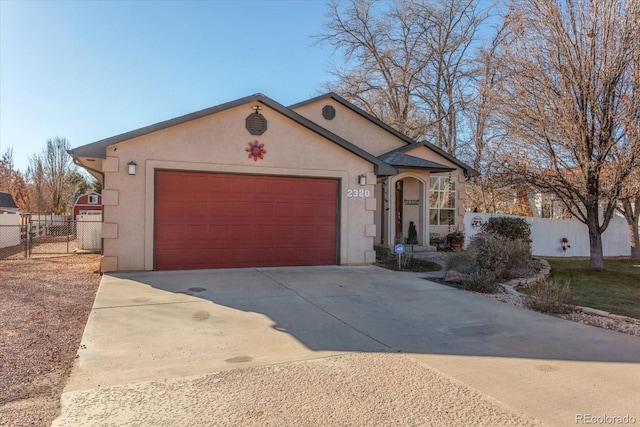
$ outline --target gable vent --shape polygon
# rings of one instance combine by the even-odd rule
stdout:
[[[267,120],[263,115],[258,112],[249,115],[246,119],[246,128],[250,134],[255,135],[262,135],[267,129]]]
[[[336,111],[334,107],[330,105],[327,105],[323,107],[322,112],[322,116],[327,120],[332,120],[336,115]]]

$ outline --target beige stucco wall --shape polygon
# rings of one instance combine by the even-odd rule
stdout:
[[[253,112],[251,103],[110,146],[107,150],[107,164],[111,166],[105,173],[103,194],[105,227],[104,252],[102,267],[104,271],[151,270],[154,266],[153,242],[154,224],[154,176],[157,169],[336,178],[341,181],[339,201],[340,224],[339,258],[341,264],[360,264],[373,261],[374,217],[375,201],[367,201],[365,197],[347,197],[348,189],[368,189],[372,200],[375,182],[374,165],[264,105],[261,112],[268,121],[268,130],[261,136],[250,135],[245,126],[245,118]],[[266,154],[263,160],[254,161],[248,158],[245,149],[249,143],[256,140],[265,144]],[[127,164],[131,161],[138,163],[136,176],[127,175]],[[358,185],[358,175],[368,173],[367,186]]]
[[[331,131],[377,156],[407,145],[405,142],[329,97],[296,108],[295,111]],[[405,214],[403,218],[403,231],[406,238],[409,222],[413,220],[418,230],[420,243],[427,242],[429,232],[439,233],[444,236],[453,230],[464,230],[464,211],[465,179],[463,171],[453,162],[424,146],[420,146],[404,153],[412,156],[436,162],[443,165],[457,168],[451,175],[457,179],[456,212],[456,223],[453,227],[445,226],[428,226],[428,189],[430,172],[426,171],[412,170],[405,175],[419,180],[405,182],[405,198],[414,198],[420,192],[419,183],[423,182],[424,190],[422,194],[425,201],[423,205],[405,205]],[[378,202],[378,211],[376,215],[376,243],[381,243],[382,225],[382,200],[381,185],[375,189]],[[393,243],[393,224],[391,216],[387,215],[385,219],[386,223],[387,242]],[[322,108],[326,105],[332,105],[336,111],[336,116],[331,120],[325,119],[322,115]],[[401,176],[392,177],[393,182],[401,178]],[[391,195],[396,194],[391,186]],[[391,208],[388,212],[394,212]]]
[[[378,156],[400,147],[406,146],[407,143],[331,98],[319,100],[315,102],[298,107],[294,111],[374,155]],[[336,116],[331,120],[325,119],[322,115],[322,108],[326,105],[330,105],[334,107],[336,111]]]

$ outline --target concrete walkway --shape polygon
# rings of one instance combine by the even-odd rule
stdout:
[[[439,396],[451,404],[450,391],[462,386],[466,391],[454,395],[476,394],[474,399],[496,406],[480,411],[469,425],[488,424],[516,425],[537,420],[549,425],[571,425],[581,416],[631,416],[640,423],[640,338],[547,316],[424,280],[427,274],[393,272],[375,267],[306,267],[119,274],[104,276],[80,346],[79,355],[62,398],[63,412],[53,425],[96,425],[92,420],[132,420],[110,412],[118,405],[113,390],[119,390],[119,399],[141,399],[136,411],[167,412],[165,420],[181,419],[183,425],[200,425],[188,416],[194,412],[190,405],[174,405],[161,399],[168,382],[181,381],[181,395],[197,386],[199,399],[211,405],[227,401],[212,385],[202,388],[202,379],[210,375],[238,375],[233,382],[250,371],[248,388],[259,373],[277,375],[269,370],[278,365],[295,370],[316,368],[326,373],[330,364],[355,367],[362,365],[350,358],[363,357],[368,367],[393,356],[391,363],[412,364],[425,368],[414,377],[430,372],[448,386]],[[433,411],[416,422],[434,425],[466,421],[442,419]],[[326,374],[318,375],[318,385],[308,384],[296,396],[320,386]],[[453,400],[454,406],[440,412],[463,411],[464,402]],[[229,419],[216,418],[201,425],[233,424]],[[397,380],[406,370],[388,369]],[[491,418],[505,410],[506,418]],[[256,415],[255,425],[267,420]],[[389,419],[378,419],[376,423],[387,424]],[[386,393],[400,390],[400,383]],[[336,418],[332,424],[347,424]],[[402,407],[409,413],[417,408]],[[368,372],[367,377],[383,374]]]

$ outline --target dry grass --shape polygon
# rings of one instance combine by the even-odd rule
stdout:
[[[98,272],[99,255],[91,254],[42,259],[2,260],[0,264],[0,426],[49,426],[59,412],[60,397],[77,352],[87,318],[93,303],[100,279]]]

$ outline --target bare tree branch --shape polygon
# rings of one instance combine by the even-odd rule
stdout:
[[[558,195],[574,215],[589,227],[592,269],[604,269],[601,235],[608,226],[625,182],[633,170],[640,167],[638,128],[640,105],[633,82],[640,43],[640,3],[632,0],[514,0],[505,21],[511,32],[502,62],[507,75],[503,81],[500,111],[512,141],[503,157],[513,173],[538,188]]]

